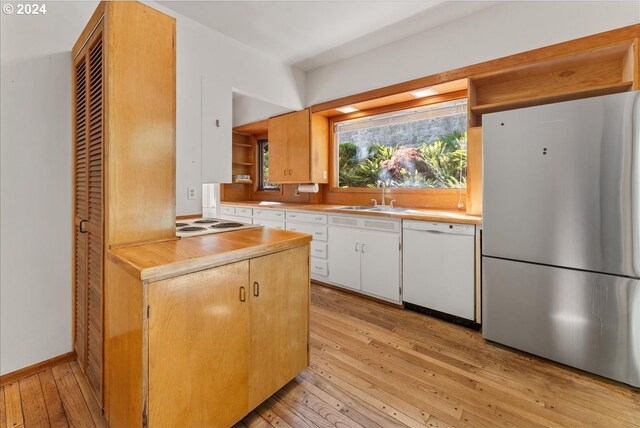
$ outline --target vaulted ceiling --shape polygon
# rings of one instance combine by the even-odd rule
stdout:
[[[400,1],[161,1],[163,5],[202,24],[220,32],[277,60],[305,70],[309,70],[356,55],[449,22],[491,6],[496,3],[483,1],[448,2],[442,1]]]

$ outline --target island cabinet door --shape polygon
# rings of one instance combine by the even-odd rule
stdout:
[[[249,380],[249,408],[253,409],[287,383],[306,368],[308,364],[309,300],[309,245],[250,260],[251,316],[251,342]]]
[[[148,352],[149,366],[148,427],[230,427],[248,413],[249,322],[249,291],[247,285],[249,274],[249,261],[244,261],[149,284],[148,288],[149,316]]]

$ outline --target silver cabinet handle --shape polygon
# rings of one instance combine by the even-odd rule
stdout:
[[[358,245],[359,247],[359,243],[355,243],[355,251],[358,252],[359,250]]]
[[[320,253],[324,252],[322,250],[316,249],[315,248],[314,252]]]
[[[275,213],[276,216],[281,217],[282,217],[282,213]]]
[[[363,242],[362,246],[362,250],[361,251],[363,255],[365,252],[366,243],[365,245]]]
[[[290,217],[293,218],[297,217],[297,215],[295,214],[290,214]]]
[[[324,219],[320,217],[315,217],[315,220],[321,221]]]

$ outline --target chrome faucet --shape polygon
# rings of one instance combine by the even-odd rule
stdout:
[[[386,206],[386,202],[385,191],[386,185],[384,181],[380,181],[380,186],[382,190],[382,196],[381,203],[383,207]]]

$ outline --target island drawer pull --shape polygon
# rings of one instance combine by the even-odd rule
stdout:
[[[260,287],[258,282],[254,282],[253,287],[253,295],[256,297],[260,296],[259,295],[260,290],[259,289]]]

